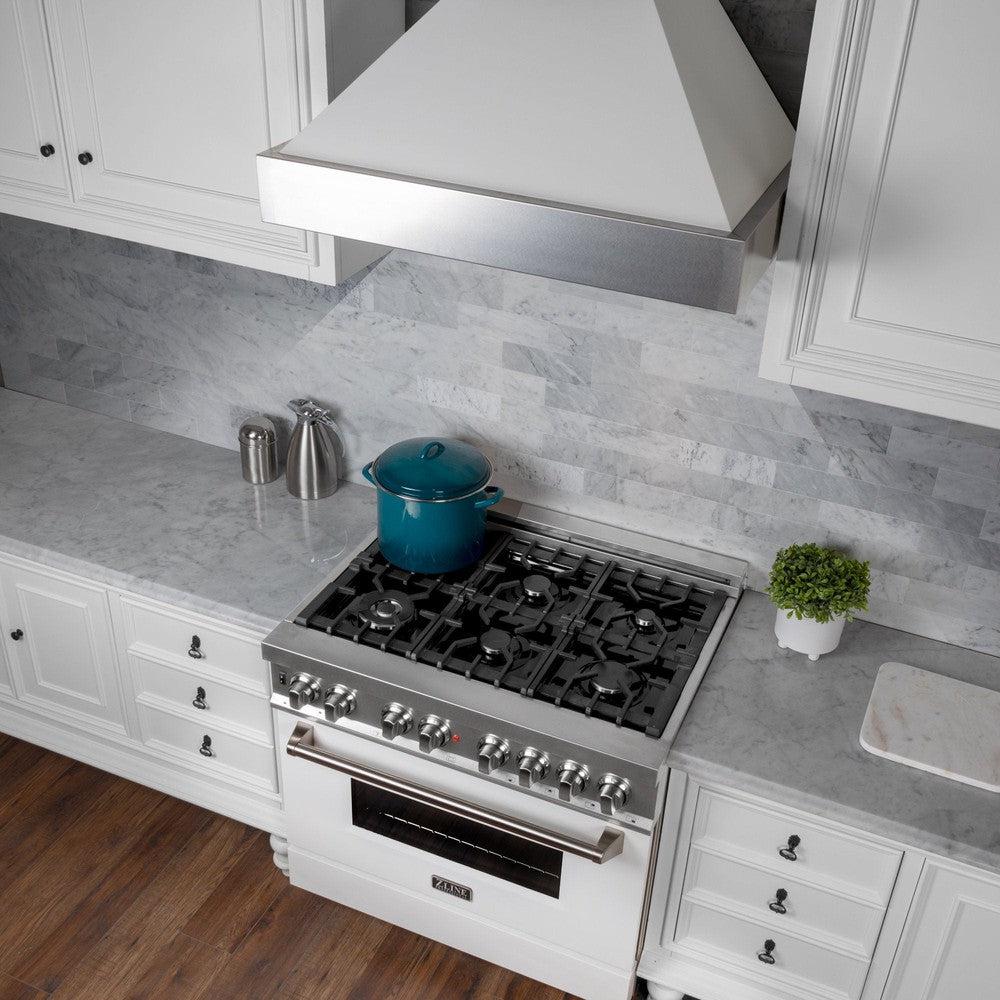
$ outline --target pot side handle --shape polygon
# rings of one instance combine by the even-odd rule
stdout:
[[[504,492],[502,488],[494,486],[489,486],[484,492],[484,496],[477,499],[473,504],[476,509],[484,509],[493,506],[501,501],[504,497]]]
[[[373,462],[369,462],[362,468],[362,474],[366,480],[370,482],[372,485],[377,486],[377,483],[372,473],[372,468]]]

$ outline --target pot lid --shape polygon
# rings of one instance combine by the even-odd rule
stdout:
[[[406,499],[423,500],[443,500],[456,499],[476,492],[488,483],[492,475],[492,466],[488,459],[475,447],[458,440],[447,438],[418,437],[405,440],[389,447],[373,463],[372,472],[379,486],[386,491]]]

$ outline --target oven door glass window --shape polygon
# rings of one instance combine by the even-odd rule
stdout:
[[[378,789],[352,779],[352,800],[353,822],[355,826],[551,897],[559,898],[562,861],[561,852],[450,814],[396,794]]]

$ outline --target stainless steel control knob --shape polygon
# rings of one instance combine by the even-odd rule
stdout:
[[[355,691],[341,684],[337,684],[329,693],[324,703],[324,712],[327,719],[334,721],[346,716],[355,710],[357,706],[357,695]]]
[[[631,785],[628,781],[616,775],[610,773],[604,775],[599,781],[599,800],[602,813],[606,815],[612,815],[626,804]]]
[[[543,752],[528,746],[520,755],[518,759],[518,782],[521,787],[529,788],[535,783],[541,780],[547,775],[549,768],[549,759]]]
[[[571,760],[566,760],[560,765],[558,774],[559,782],[559,796],[561,800],[568,802],[584,791],[589,777],[589,771],[586,767]]]
[[[430,715],[421,720],[418,730],[419,745],[422,752],[429,753],[442,747],[451,740],[451,732],[447,722],[434,715]]]
[[[391,740],[408,732],[412,728],[413,720],[413,714],[412,710],[394,702],[384,708],[382,714],[382,734],[384,738]]]
[[[303,673],[298,673],[293,677],[288,690],[288,697],[290,708],[299,709],[306,705],[316,701],[321,697],[322,691],[319,681],[310,675]]]
[[[480,740],[478,747],[478,768],[481,774],[489,774],[501,767],[507,760],[509,756],[509,746],[506,741],[492,734],[488,734]]]

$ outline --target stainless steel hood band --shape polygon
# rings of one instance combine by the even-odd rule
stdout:
[[[788,175],[786,166],[731,233],[405,176],[289,155],[279,145],[257,156],[262,217],[264,221],[557,279],[730,312],[737,311],[743,293],[756,282],[773,253]]]
[[[529,842],[577,856],[598,864],[604,864],[623,852],[624,832],[606,828],[595,845],[507,817],[491,810],[464,802],[442,793],[334,755],[315,746],[313,727],[299,722],[290,737],[286,748],[287,754],[330,768],[371,786],[396,794],[449,814],[514,836]]]

